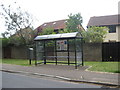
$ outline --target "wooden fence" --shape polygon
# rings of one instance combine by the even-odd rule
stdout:
[[[115,42],[109,43],[111,42],[107,43],[102,43],[102,61],[120,61],[120,42]]]

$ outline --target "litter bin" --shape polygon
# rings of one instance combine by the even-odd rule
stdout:
[[[34,52],[33,51],[34,49],[33,48],[29,48],[29,63],[31,66],[31,61],[34,57]]]

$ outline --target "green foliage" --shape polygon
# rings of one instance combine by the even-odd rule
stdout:
[[[19,7],[16,3],[16,1],[14,4],[6,6],[7,5],[1,4],[0,6],[1,10],[0,12],[0,16],[2,16],[5,22],[5,24],[7,31],[6,30],[3,34],[2,32],[2,36],[5,38],[6,37],[10,37],[11,40],[9,41],[16,45],[17,42],[17,45],[22,44],[27,45],[28,43],[32,38],[33,33],[32,35],[27,29],[27,31],[23,31],[28,28],[32,28],[33,19],[32,15],[31,15],[27,12],[22,10],[21,7]]]
[[[7,38],[1,38],[0,41],[2,41],[2,44],[0,44],[1,45],[3,46],[1,47],[7,47],[5,46],[9,45],[9,39]]]
[[[14,44],[16,46],[24,45],[24,43],[22,39],[20,38],[22,37],[12,36],[14,37],[10,37],[10,43]]]
[[[69,33],[73,31],[69,30],[67,30],[66,28],[62,30],[58,30],[60,31],[58,32],[62,34],[63,33]]]
[[[54,31],[54,29],[50,27],[43,29],[41,33],[38,35],[47,35],[52,34],[56,34]]]
[[[86,43],[87,42],[94,42],[92,43],[97,42],[95,43],[103,42],[103,41],[106,36],[106,34],[107,34],[109,29],[106,27],[98,27],[92,26],[94,27],[90,27],[86,30],[88,31],[82,31],[82,35]]]
[[[55,43],[52,39],[50,42],[49,40],[46,44],[46,47],[52,47],[56,44]]]
[[[76,32],[80,30],[79,26],[81,25],[83,21],[80,13],[76,14],[73,15],[73,14],[68,15],[69,18],[66,23],[66,28],[65,28],[62,30],[58,30],[58,33],[65,33]],[[48,27],[46,29],[45,27],[39,35],[43,35],[56,34],[56,32],[54,32],[54,28]]]
[[[39,35],[47,35],[52,34],[56,34],[56,32],[54,32],[54,29],[50,27],[47,27],[46,29],[45,27]],[[54,43],[55,42],[51,41],[45,44],[47,45],[45,46],[49,47],[54,45]]]
[[[18,65],[27,66],[32,66],[30,65],[29,65],[29,61],[28,60],[18,59],[2,59],[2,63],[9,64]],[[32,59],[32,65],[36,64],[35,63],[34,59],[33,61]]]
[[[76,14],[72,15],[73,14],[68,15],[69,19],[67,21],[66,25],[67,25],[66,29],[70,31],[68,32],[74,32],[79,31],[79,25],[81,25],[83,21],[82,17],[80,13]]]
[[[34,31],[30,28],[24,28],[26,29],[22,29],[19,33],[19,31],[15,34],[8,38],[11,40],[9,41],[10,43],[15,45],[16,46],[25,45],[29,45],[34,43],[35,31]],[[19,36],[19,34],[20,34],[20,35]],[[21,35],[23,36],[20,36]]]

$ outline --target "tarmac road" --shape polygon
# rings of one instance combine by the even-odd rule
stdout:
[[[101,88],[102,86],[93,85],[89,84],[75,83],[62,81],[52,80],[49,79],[49,80],[41,78],[34,77],[22,75],[12,73],[2,72],[2,88]]]

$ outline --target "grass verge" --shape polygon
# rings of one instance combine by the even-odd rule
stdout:
[[[119,68],[120,62],[85,62],[85,65],[88,66],[93,66],[88,70],[92,71],[96,71],[109,72],[116,73],[120,73],[120,69]]]
[[[120,69],[118,68],[120,64],[120,62],[94,62],[90,61],[92,62],[84,62],[84,65],[87,66],[93,66],[88,70],[93,71],[107,72],[117,73],[120,73]],[[2,59],[1,61],[0,59],[0,63],[3,62],[1,63],[10,64],[20,65],[27,66],[32,66],[30,65],[29,64],[29,60],[17,59]],[[32,61],[32,65],[36,64],[35,63],[35,61]],[[49,64],[53,64],[55,63],[51,63]]]
[[[25,66],[31,66],[31,65],[29,65],[29,60],[17,59],[2,59],[2,63],[9,64],[20,65]],[[35,63],[35,61],[32,61],[32,65]]]

